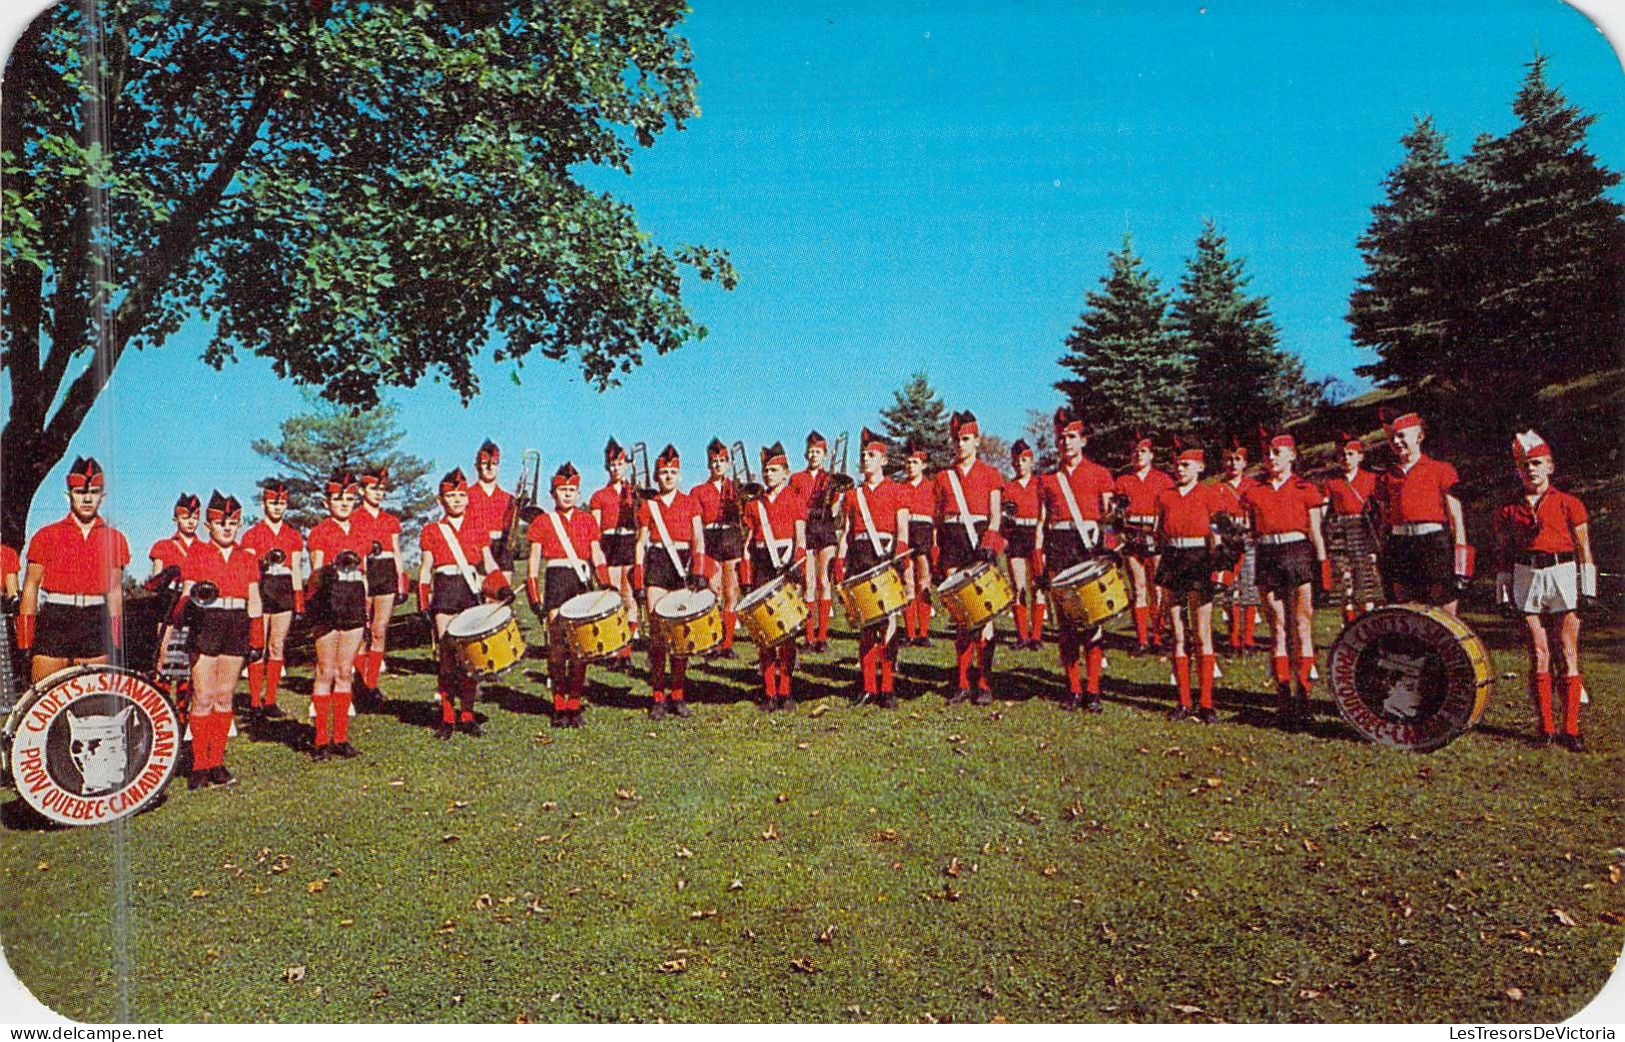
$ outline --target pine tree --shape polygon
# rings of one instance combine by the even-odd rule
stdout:
[[[894,392],[894,405],[881,411],[884,431],[893,444],[893,459],[900,467],[907,442],[911,439],[927,448],[929,468],[933,470],[951,465],[954,455],[949,430],[949,410],[929,383],[927,372],[916,372],[903,388]]]
[[[1602,167],[1584,145],[1585,133],[1597,117],[1582,113],[1545,81],[1546,57],[1536,54],[1512,106],[1520,122],[1503,137],[1480,139],[1465,162],[1485,183],[1487,216],[1478,234],[1485,263],[1476,307],[1483,320],[1483,341],[1472,360],[1477,384],[1492,392],[1486,401],[1529,394],[1545,383],[1621,363],[1622,254],[1625,250],[1625,209],[1603,193],[1620,183],[1620,175]]]
[[[1189,362],[1181,343],[1168,324],[1168,298],[1134,252],[1130,237],[1126,236],[1121,250],[1109,255],[1110,271],[1100,279],[1102,290],[1088,292],[1084,309],[1066,342],[1067,352],[1058,362],[1077,377],[1060,381],[1054,386],[1068,396],[1073,409],[1086,418],[1092,430],[1091,444],[1101,459],[1127,450],[1136,429],[1167,430],[1183,424]]]
[[[433,517],[437,499],[426,478],[433,464],[398,450],[405,433],[398,427],[398,408],[392,402],[357,412],[306,395],[312,406],[311,411],[289,417],[279,425],[280,440],[254,439],[250,448],[273,463],[289,491],[288,521],[305,531],[327,516],[322,491],[327,477],[339,467],[357,470],[370,464],[389,468],[389,488],[383,506],[401,520],[403,546],[415,546],[421,526]]]
[[[1305,377],[1301,359],[1280,349],[1266,299],[1244,293],[1248,281],[1242,260],[1228,256],[1225,239],[1211,220],[1205,222],[1172,309],[1171,326],[1183,336],[1191,361],[1187,422],[1190,429],[1215,442],[1254,431],[1260,424],[1273,429],[1289,415],[1317,403],[1314,387]]]

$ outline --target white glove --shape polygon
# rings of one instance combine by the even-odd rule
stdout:
[[[1579,566],[1579,594],[1584,597],[1595,598],[1597,594],[1597,566],[1593,563],[1586,563]]]

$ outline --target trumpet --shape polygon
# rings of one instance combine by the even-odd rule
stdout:
[[[653,482],[646,443],[640,441],[633,444],[630,454],[633,471],[633,482],[637,496],[645,500],[654,498],[659,494]]]
[[[829,479],[830,488],[835,495],[841,495],[853,488],[856,480],[848,472],[848,462],[849,432],[842,432],[837,438],[831,457],[836,465]]]
[[[764,486],[757,482],[752,472],[744,443],[736,440],[730,450],[730,469],[737,496],[741,502],[751,502],[759,498],[764,492]]]

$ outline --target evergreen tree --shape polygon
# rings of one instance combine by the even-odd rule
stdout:
[[[1092,430],[1091,444],[1102,458],[1121,454],[1132,441],[1135,428],[1166,430],[1184,423],[1189,362],[1180,341],[1167,322],[1168,298],[1134,252],[1130,237],[1126,236],[1121,250],[1109,255],[1110,270],[1100,281],[1103,289],[1087,294],[1084,310],[1066,342],[1067,352],[1058,362],[1077,377],[1057,382],[1056,388],[1067,395],[1074,410],[1086,418]]]
[[[1043,473],[1053,471],[1059,463],[1059,457],[1054,438],[1052,414],[1030,409],[1027,413],[1027,421],[1021,434],[1033,448],[1035,460],[1035,473]]]
[[[323,499],[323,487],[328,476],[339,467],[357,470],[370,464],[389,468],[389,488],[383,506],[401,519],[403,546],[416,546],[421,525],[435,516],[436,496],[427,479],[433,464],[398,450],[404,433],[398,426],[398,408],[390,402],[371,409],[355,411],[307,396],[312,403],[311,411],[290,417],[279,424],[280,438],[276,442],[256,438],[250,448],[276,465],[278,477],[287,483],[289,494],[288,520],[305,532],[327,515]]]
[[[893,461],[901,468],[907,442],[911,439],[928,449],[928,468],[934,470],[950,465],[954,457],[949,431],[949,410],[929,383],[927,372],[916,372],[903,388],[894,392],[894,405],[881,411],[884,432],[893,443]]]

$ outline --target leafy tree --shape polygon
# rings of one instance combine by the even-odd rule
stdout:
[[[475,362],[486,351],[518,372],[527,359],[573,360],[600,389],[641,361],[646,350],[664,353],[704,334],[681,299],[685,270],[732,288],[736,277],[726,255],[701,246],[663,247],[649,238],[626,203],[581,184],[580,171],[598,165],[629,172],[634,151],[698,114],[691,52],[678,30],[685,6],[665,0],[403,0],[386,4],[361,0],[103,0],[54,6],[30,24],[8,59],[0,134],[0,192],[7,217],[0,246],[9,413],[0,441],[1,537],[20,540],[31,499],[129,348],[156,348],[195,314],[214,322],[202,358],[216,368],[246,352],[269,358],[279,376],[319,388],[334,402],[371,406],[383,388],[444,379],[466,402],[479,391]]]
[[[896,459],[900,466],[906,444],[911,439],[927,448],[929,468],[933,470],[951,465],[954,455],[949,430],[949,410],[929,382],[927,372],[916,372],[904,387],[894,392],[894,404],[881,410],[884,432],[893,444]]]
[[[1027,419],[1021,434],[1033,449],[1035,460],[1035,472],[1042,473],[1054,470],[1060,461],[1053,433],[1053,415],[1039,410],[1027,410]]]
[[[433,464],[399,450],[405,432],[398,425],[398,407],[390,402],[365,410],[353,410],[311,398],[312,410],[281,421],[278,440],[255,439],[250,448],[276,465],[276,476],[287,483],[289,494],[288,519],[304,532],[328,515],[323,503],[323,487],[328,476],[339,467],[357,470],[366,465],[382,465],[389,469],[389,488],[384,501],[385,508],[400,517],[403,546],[416,546],[421,525],[437,516],[436,495],[429,479]]]
[[[983,431],[978,452],[979,458],[988,463],[1007,477],[1013,476],[1013,468],[1011,462],[1011,443],[995,433]]]
[[[1084,309],[1066,342],[1067,353],[1058,361],[1077,377],[1055,384],[1092,428],[1091,443],[1101,455],[1121,454],[1132,441],[1135,428],[1170,429],[1184,422],[1190,359],[1168,321],[1168,296],[1133,251],[1131,239],[1126,235],[1121,249],[1109,255],[1110,271],[1100,279],[1102,290],[1088,292]]]

